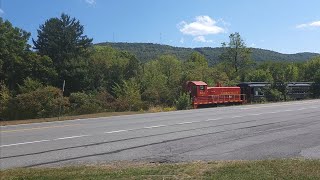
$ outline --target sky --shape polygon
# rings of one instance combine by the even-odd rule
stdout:
[[[9,21],[15,26],[32,33],[32,38],[37,38],[37,29],[48,19],[54,17],[60,17],[61,13],[65,13],[79,20],[84,27],[86,36],[94,39],[93,43],[107,42],[138,42],[164,44],[180,47],[220,47],[222,42],[228,42],[228,38],[231,33],[239,32],[248,47],[262,48],[277,51],[283,53],[314,52],[320,53],[320,0],[238,0],[0,0],[0,16]]]

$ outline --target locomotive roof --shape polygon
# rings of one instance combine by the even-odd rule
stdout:
[[[207,84],[205,82],[201,81],[190,81],[189,84],[190,82],[196,85],[202,85],[207,86]]]
[[[287,84],[289,85],[287,86],[310,86],[314,83],[312,82],[291,82]]]
[[[239,86],[243,86],[256,87],[263,87],[271,84],[267,82],[243,82],[237,85]]]

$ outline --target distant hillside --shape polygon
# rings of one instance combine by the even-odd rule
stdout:
[[[196,51],[204,55],[208,60],[211,65],[219,61],[219,56],[222,52],[222,48],[212,48],[208,47],[198,48],[191,48],[175,47],[167,45],[154,44],[150,43],[112,43],[106,42],[108,43],[100,43],[95,45],[101,45],[103,46],[108,45],[116,49],[121,50],[127,51],[136,55],[138,59],[139,59],[143,62],[147,62],[156,58],[161,55],[165,54],[169,54],[174,55],[179,59],[184,61],[189,57],[192,52]],[[252,48],[252,58],[257,61],[264,61],[268,60],[277,61],[288,61],[297,62],[309,60],[311,58],[320,55],[320,54],[307,52],[294,54],[284,54],[273,51],[267,50],[262,49]]]

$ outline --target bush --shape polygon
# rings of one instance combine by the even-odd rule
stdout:
[[[100,91],[96,93],[95,93],[94,97],[97,101],[101,107],[102,109],[103,107],[104,111],[108,111],[111,112],[116,110],[115,106],[114,105],[115,101],[116,101],[114,97],[109,93],[105,90],[102,90]]]
[[[78,93],[71,93],[69,99],[71,107],[71,113],[74,114],[87,114],[101,112],[103,111],[103,107],[102,106],[96,98],[91,94],[87,94],[80,92],[76,92]]]
[[[4,84],[0,83],[0,120],[3,119],[8,116],[9,109],[8,108],[9,103],[11,100],[11,95],[9,90]]]
[[[13,98],[9,105],[10,112],[8,116],[9,119],[23,119],[40,118],[57,116],[59,114],[60,106],[61,104],[62,110],[67,110],[69,105],[69,101],[67,97],[62,97],[62,93],[60,89],[54,87],[48,86],[49,87],[40,88],[34,91],[28,93],[20,94]]]
[[[32,79],[28,77],[28,78],[25,79],[23,84],[22,86],[18,85],[19,87],[20,94],[21,93],[28,93],[34,91],[38,89],[43,88],[43,86],[39,81],[35,80]]]
[[[190,96],[188,94],[184,93],[182,93],[176,101],[176,106],[177,110],[184,110],[190,108],[191,101],[190,100]]]

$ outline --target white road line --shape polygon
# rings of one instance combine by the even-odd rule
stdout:
[[[53,139],[51,140],[46,140],[48,139],[44,140],[32,141],[28,142],[18,143],[5,145],[1,145],[0,148],[5,147],[16,146],[20,145],[31,144],[45,142],[55,141],[67,139],[71,139],[85,137],[92,136],[90,135],[78,135],[80,136],[75,136],[65,137]]]
[[[166,125],[158,125],[143,127],[142,128],[130,129],[119,130],[104,132],[106,134],[120,133],[123,132],[134,131],[144,129],[150,129],[164,127],[172,126],[176,125],[180,125],[205,122],[211,121],[215,121],[224,119],[229,118],[233,119],[236,118],[240,118],[248,116],[257,116],[265,114],[271,114],[285,112],[295,111],[299,111],[307,109],[311,109],[320,108],[320,107],[315,106],[311,106],[313,107],[305,108],[293,109],[277,111],[261,113],[248,114],[240,116],[239,115],[235,116],[220,118],[211,119],[196,121],[185,122],[177,123]],[[27,142],[12,144],[5,145],[1,145],[0,148],[5,147],[15,146],[22,145],[37,143],[55,141],[69,139],[70,139],[93,136],[94,135],[77,135],[79,136],[74,136],[58,138],[50,140],[42,140]]]
[[[57,138],[52,141],[54,141],[58,140],[71,139],[78,138],[92,136],[90,135],[80,135],[78,136],[73,136],[67,137]]]
[[[20,145],[30,144],[44,142],[48,142],[52,140],[39,140],[37,141],[25,142],[21,143],[11,144],[5,145],[1,145],[0,148],[3,147],[17,146]]]
[[[149,129],[162,127],[166,127],[168,125],[155,125],[157,126],[144,127],[144,129]]]
[[[104,132],[105,134],[109,134],[122,132],[131,131],[129,130],[118,130],[114,131]]]

